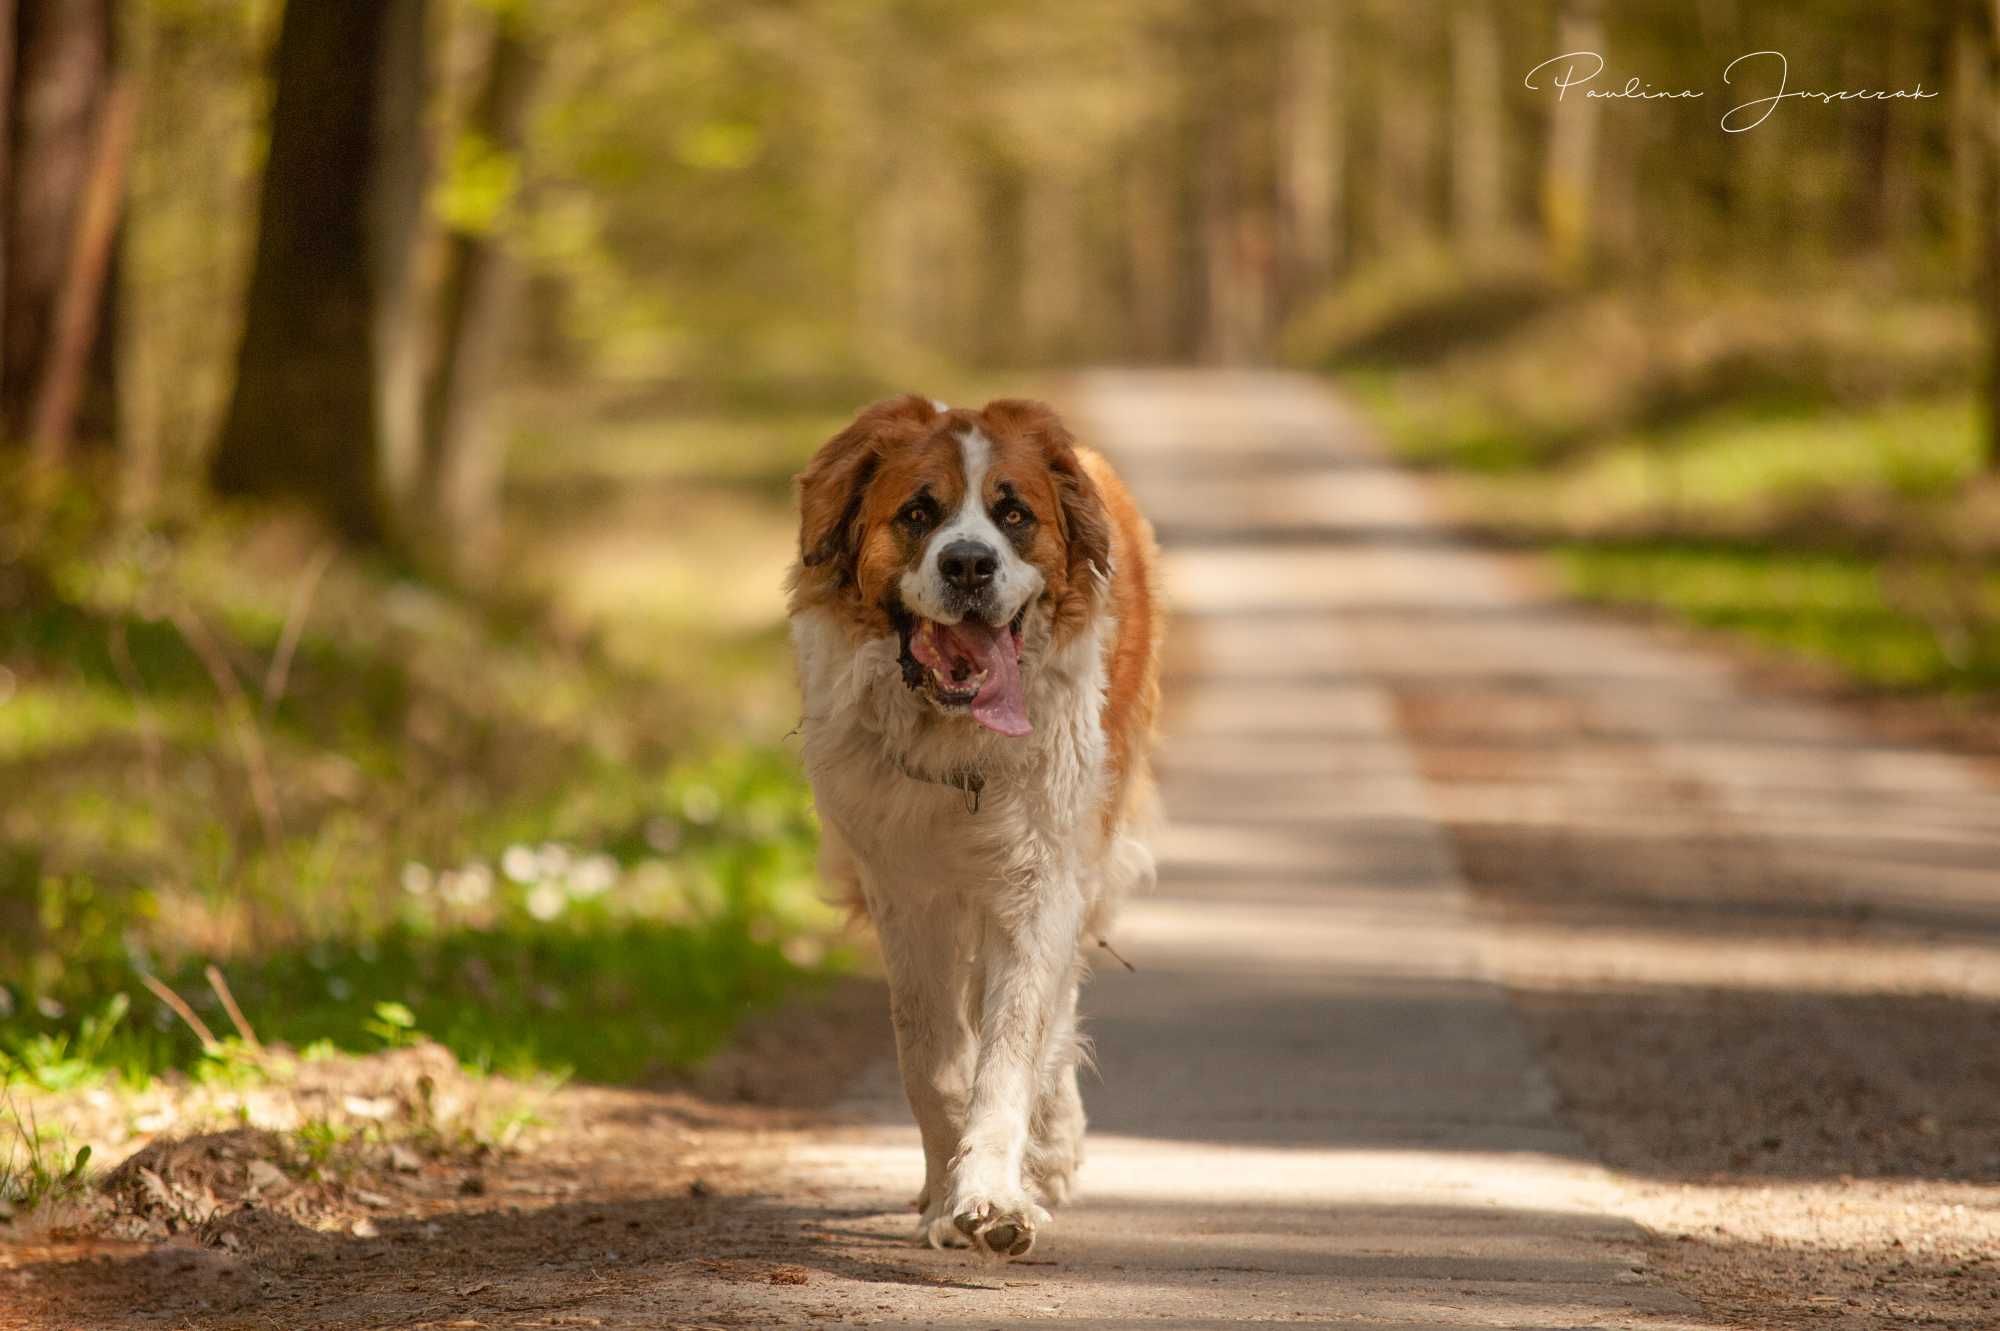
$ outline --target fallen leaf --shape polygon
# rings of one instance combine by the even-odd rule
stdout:
[[[395,1143],[389,1147],[388,1158],[391,1168],[399,1172],[413,1173],[419,1172],[422,1167],[422,1159],[415,1150],[401,1143]]]
[[[366,1239],[378,1237],[380,1232],[378,1228],[372,1220],[367,1217],[363,1217],[354,1221],[350,1228],[350,1232],[354,1237]]]
[[[139,1166],[136,1171],[146,1192],[154,1204],[173,1209],[178,1209],[178,1203],[163,1179],[157,1172],[145,1166]]]
[[[365,1097],[350,1095],[343,1098],[343,1110],[354,1117],[376,1120],[386,1119],[395,1112],[398,1103],[391,1097]]]
[[[290,1190],[291,1180],[278,1168],[265,1160],[252,1160],[247,1167],[247,1177],[249,1190],[254,1196],[268,1191],[280,1192]]]
[[[366,1189],[356,1188],[352,1194],[356,1201],[373,1209],[385,1209],[394,1205],[393,1199],[383,1194]]]

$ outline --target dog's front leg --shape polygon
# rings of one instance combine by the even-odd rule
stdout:
[[[1052,875],[1017,894],[1011,890],[988,905],[979,940],[984,975],[977,1063],[964,1135],[951,1169],[949,1211],[955,1225],[986,1253],[1007,1258],[1023,1256],[1032,1248],[1037,1227],[1049,1218],[1024,1185],[1023,1171],[1047,1047],[1064,997],[1073,980],[1078,933],[1083,919],[1083,898],[1074,875]]]
[[[962,1246],[966,1242],[951,1222],[952,1212],[946,1209],[948,1165],[962,1135],[973,1072],[974,1043],[968,978],[964,961],[971,948],[962,902],[955,897],[886,893],[870,901],[890,982],[891,1013],[904,1089],[919,1129],[925,1156],[925,1181],[916,1203],[921,1214],[916,1239],[932,1246]]]

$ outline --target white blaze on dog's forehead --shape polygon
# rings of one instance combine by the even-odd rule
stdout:
[[[983,510],[983,488],[985,474],[991,463],[992,448],[990,440],[975,427],[968,427],[958,434],[966,484],[965,505]]]
[[[899,586],[906,607],[923,618],[955,623],[959,616],[957,596],[945,583],[937,554],[956,540],[969,539],[991,548],[997,562],[989,592],[990,604],[1004,617],[1011,617],[1044,587],[1042,571],[1021,557],[989,512],[985,495],[986,479],[994,460],[994,445],[979,428],[968,426],[952,432],[959,448],[965,487],[959,506],[928,536],[920,563],[905,572]]]
[[[931,399],[931,404],[936,411],[940,413],[949,413],[950,407],[944,402],[937,399]]]

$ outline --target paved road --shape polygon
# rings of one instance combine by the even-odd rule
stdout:
[[[1328,1327],[1694,1325],[1693,1309],[1646,1272],[1637,1230],[1614,1215],[1612,1186],[1554,1114],[1549,1089],[1482,957],[1482,941],[1380,678],[1396,662],[1364,652],[1343,624],[1352,611],[1505,595],[1494,569],[1433,541],[1411,482],[1375,461],[1336,401],[1310,381],[1282,376],[1091,375],[1071,403],[1085,434],[1114,456],[1162,532],[1174,608],[1162,774],[1167,811],[1160,891],[1130,907],[1115,941],[1139,969],[1102,966],[1085,999],[1103,1078],[1085,1089],[1092,1126],[1080,1201],[1059,1213],[1032,1261],[1003,1268],[903,1248],[921,1156],[891,1067],[874,1069],[850,1109],[859,1124],[799,1153],[806,1203],[825,1207],[819,1278],[795,1293],[758,1289],[764,1308],[892,1326],[1231,1326],[1254,1320]]]

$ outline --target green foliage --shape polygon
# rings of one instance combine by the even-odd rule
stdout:
[[[64,1133],[44,1131],[31,1116],[25,1120],[10,1101],[5,1122],[0,1122],[0,1219],[5,1219],[17,1209],[24,1211],[80,1194],[89,1184],[87,1169],[93,1152],[85,1143],[70,1151]]]
[[[1579,596],[1612,604],[1648,606],[1837,668],[1858,681],[1881,689],[2000,694],[2000,574],[1973,575],[1988,614],[1950,627],[1908,593],[1907,578],[1946,580],[1964,576],[1948,567],[1908,570],[1885,569],[1881,559],[1774,547],[1715,547],[1665,539],[1627,543],[1568,544],[1558,548],[1561,565]]]
[[[1782,300],[1739,291],[1581,295],[1515,328],[1444,356],[1346,371],[1344,379],[1407,459],[1451,469],[1454,505],[1476,526],[1552,549],[1569,586],[1582,598],[1651,608],[1834,668],[1873,688],[1984,695],[2000,694],[2000,544],[1981,516],[1983,456],[1968,375],[1973,343],[1961,312],[1921,302],[1859,304],[1838,294]]]
[[[8,1076],[53,1090],[180,1069],[235,1085],[261,1074],[239,1040],[202,1051],[192,1034],[148,998],[126,1011],[141,970],[161,976],[218,1032],[230,1027],[201,970],[216,961],[265,1042],[367,1051],[429,1034],[479,1066],[629,1080],[684,1066],[714,1050],[739,1018],[846,960],[826,939],[838,920],[815,896],[810,807],[793,757],[778,741],[794,720],[778,637],[763,629],[729,644],[704,640],[706,603],[618,615],[619,636],[592,643],[550,633],[550,607],[464,599],[355,560],[335,559],[293,629],[282,687],[271,686],[314,543],[282,523],[200,525],[166,544],[85,517],[60,539],[44,542],[27,577],[0,577],[0,632],[11,690],[0,724],[0,1051]],[[199,624],[247,698],[239,704],[222,695],[188,625]],[[789,541],[783,486],[759,493],[756,520]],[[787,427],[763,436],[795,451],[808,446]],[[741,463],[726,445],[703,453]],[[260,813],[260,785],[278,816]]]
[[[131,1008],[127,995],[120,991],[109,998],[101,1011],[85,1017],[75,1031],[44,1031],[18,1036],[0,1029],[0,1083],[10,1084],[18,1080],[37,1089],[56,1092],[82,1088],[102,1080],[106,1072],[105,1057],[112,1038]]]
[[[500,229],[519,190],[521,173],[519,157],[470,129],[456,137],[433,198],[433,210],[441,224],[451,230],[474,235],[489,235]]]
[[[364,1029],[390,1048],[408,1047],[421,1042],[425,1037],[416,1028],[416,1017],[404,1003],[391,1001],[380,1001],[375,1004],[373,1017],[364,1024]]]

